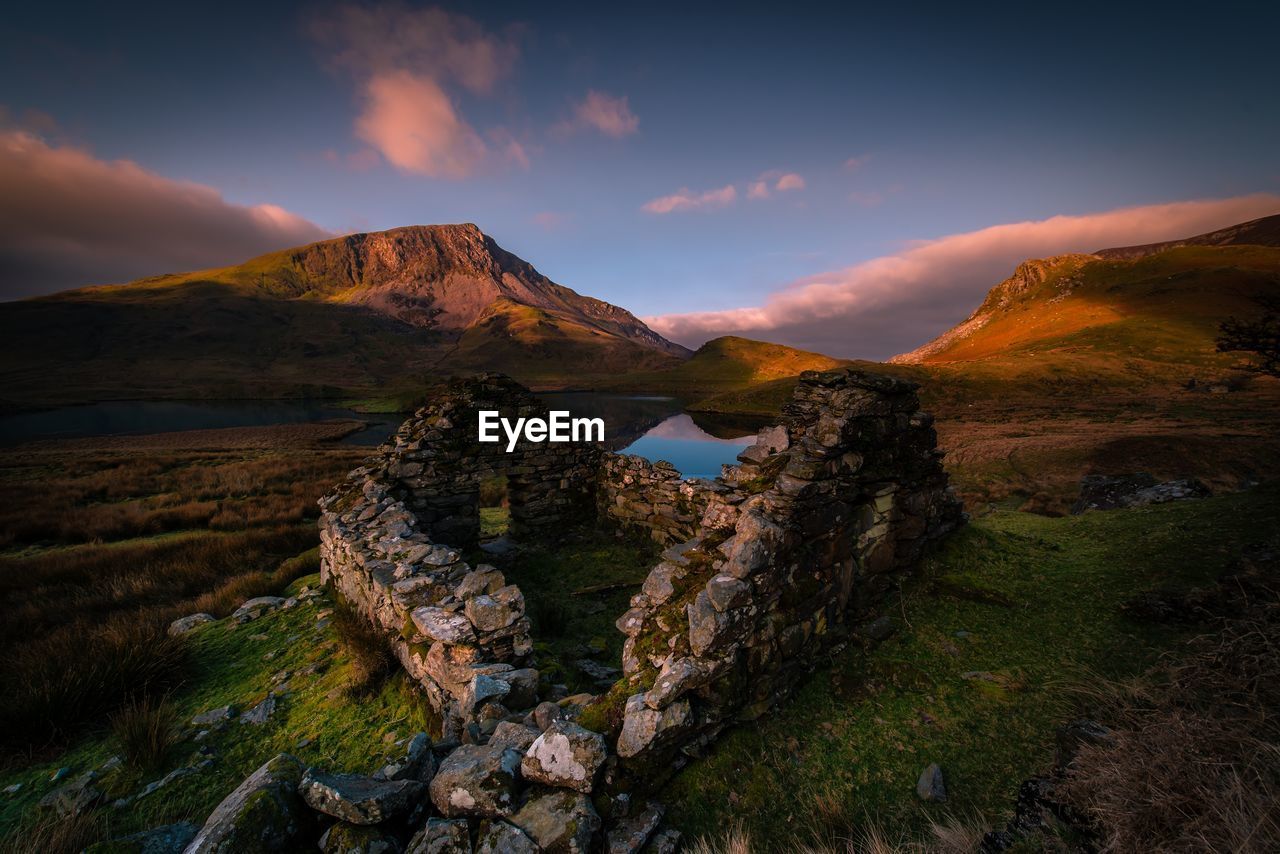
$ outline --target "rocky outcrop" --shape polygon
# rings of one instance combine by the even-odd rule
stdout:
[[[1194,479],[1183,479],[1161,482],[1147,472],[1113,477],[1097,475],[1086,476],[1081,483],[1080,497],[1070,510],[1075,515],[1091,510],[1106,510],[1147,506],[1183,500],[1191,500],[1209,497],[1212,493],[1203,483]]]
[[[288,848],[305,832],[311,829],[313,819],[297,792],[304,773],[304,766],[289,754],[281,754],[265,764],[247,778],[216,807],[199,832],[185,849],[185,854],[237,854],[241,852],[269,852]]]

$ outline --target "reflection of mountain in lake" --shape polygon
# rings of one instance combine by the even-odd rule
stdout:
[[[615,395],[584,392],[546,393],[539,396],[549,409],[569,411],[573,417],[603,418],[605,425],[605,448],[616,451],[629,445],[648,431],[673,415],[681,412],[681,404],[674,398],[665,396],[641,395]]]
[[[686,477],[713,478],[719,474],[722,465],[734,463],[742,448],[752,443],[754,435],[741,435],[731,438],[719,438],[708,433],[698,426],[688,414],[681,413],[667,418],[624,449],[623,453],[638,455],[653,461],[664,460],[671,463]]]

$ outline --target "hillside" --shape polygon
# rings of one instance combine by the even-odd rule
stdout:
[[[1214,342],[1220,322],[1228,316],[1254,312],[1253,297],[1275,291],[1280,281],[1280,216],[1276,216],[1180,241],[1027,261],[994,289],[968,319],[921,348],[890,360],[898,364],[966,366],[966,372],[1002,371],[1011,376],[1029,373],[1086,376],[1105,383],[1141,383],[1152,380],[1207,378],[1229,370],[1240,361],[1238,355],[1216,353]]]
[[[150,278],[123,285],[86,288],[0,306],[0,381],[9,405],[117,398],[317,396],[412,387],[452,372],[494,369],[543,387],[559,386],[591,375],[673,367],[689,352],[661,337],[627,311],[552,282],[471,224],[409,227],[377,233],[351,235],[265,255],[232,267]]]
[[[688,359],[667,370],[653,371],[634,371],[599,384],[598,388],[616,391],[660,391],[678,395],[687,402],[697,401],[709,396],[765,387],[780,383],[784,386],[788,395],[796,377],[805,370],[828,370],[850,362],[825,355],[771,343],[734,336],[725,336],[707,341]]]

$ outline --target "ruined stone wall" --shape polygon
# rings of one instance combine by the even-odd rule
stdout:
[[[689,752],[735,720],[754,718],[786,696],[827,645],[847,636],[852,625],[869,616],[895,578],[919,559],[928,541],[954,528],[964,517],[942,469],[930,417],[920,412],[913,383],[855,371],[804,373],[780,427],[764,430],[721,480],[723,487],[704,509],[696,537],[669,551],[652,571],[617,626],[627,637],[623,657],[624,679],[600,704],[622,704],[622,723],[615,740],[616,753],[639,774],[670,767],[678,751]]]
[[[651,462],[641,457],[632,455],[605,454],[600,461],[597,477],[596,493],[601,520],[629,533],[641,533],[665,545],[689,539],[697,532],[703,514],[716,495],[726,490],[724,485],[716,482],[686,478],[667,462]]]

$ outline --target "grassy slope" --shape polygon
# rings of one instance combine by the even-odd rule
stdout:
[[[691,833],[709,833],[736,821],[744,822],[757,844],[772,849],[807,837],[812,832],[842,834],[872,818],[894,828],[920,828],[946,811],[997,818],[1010,808],[1019,781],[1051,765],[1053,728],[1072,713],[1072,681],[1091,672],[1113,679],[1137,673],[1179,638],[1169,630],[1127,621],[1118,608],[1132,594],[1166,585],[1187,586],[1209,582],[1248,541],[1261,537],[1280,511],[1280,490],[1269,488],[1202,501],[1058,519],[1002,511],[976,521],[927,564],[920,579],[908,584],[898,611],[900,632],[869,654],[850,648],[816,673],[789,704],[757,723],[741,726],[718,742],[710,756],[687,769],[665,793],[675,825]],[[913,793],[918,774],[931,761],[943,766],[951,799],[945,807],[921,804]],[[991,676],[965,678],[977,670]]]

